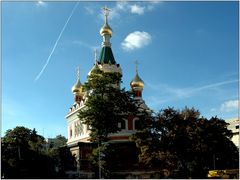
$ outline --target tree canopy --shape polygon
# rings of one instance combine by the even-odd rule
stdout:
[[[37,134],[37,132],[34,128],[33,130],[22,126],[18,126],[14,128],[7,130],[4,137],[1,140],[1,153],[2,157],[1,162],[2,167],[1,176],[5,178],[48,178],[59,177],[59,172],[57,175],[56,167],[60,167],[60,170],[72,168],[70,167],[68,162],[73,160],[71,155],[68,149],[64,148],[58,148],[66,143],[66,138],[60,135],[56,137],[56,143],[53,148],[48,147],[46,142],[43,136]]]
[[[160,169],[167,169],[172,177],[179,178],[187,178],[191,177],[196,178],[206,178],[207,172],[210,169],[238,168],[238,150],[237,148],[230,139],[232,136],[232,132],[227,129],[227,124],[224,120],[214,117],[209,120],[203,117],[200,117],[200,112],[192,108],[193,109],[186,108],[181,111],[170,108],[162,110],[153,117],[149,127],[151,127],[138,132],[134,135],[132,137],[140,151],[139,157],[139,161],[149,167]]]

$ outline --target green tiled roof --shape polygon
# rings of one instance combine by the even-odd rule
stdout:
[[[113,55],[111,48],[112,47],[103,46],[105,47],[102,47],[100,55],[99,60],[101,64],[106,64],[110,63],[112,64],[116,64],[116,62]]]

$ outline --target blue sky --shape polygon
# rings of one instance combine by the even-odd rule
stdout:
[[[98,32],[103,24],[103,16],[100,9],[106,5],[111,9],[109,17],[109,24],[113,30],[113,35],[111,39],[113,53],[116,61],[121,65],[123,72],[123,82],[122,87],[130,88],[129,83],[135,75],[135,60],[139,60],[139,74],[145,83],[143,97],[147,105],[156,112],[161,109],[170,106],[180,110],[186,106],[198,108],[204,117],[218,116],[225,119],[238,117],[238,2],[111,2],[58,2],[47,2],[38,1],[34,2],[2,2],[2,136],[7,129],[21,125],[31,128],[36,128],[39,134],[49,137],[53,137],[59,134],[67,136],[67,125],[65,117],[69,108],[73,103],[73,96],[70,89],[76,80],[76,68],[80,65],[80,75],[82,84],[86,79],[87,74],[93,65],[94,61],[93,49],[100,51],[102,39]]]

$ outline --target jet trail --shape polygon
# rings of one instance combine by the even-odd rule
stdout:
[[[49,63],[52,55],[54,52],[59,40],[60,40],[61,37],[67,25],[73,14],[79,3],[79,0],[73,8],[68,18],[61,31],[55,43],[49,56],[47,59],[47,60],[43,67],[39,73],[36,77],[34,81],[37,81],[41,76],[44,71]]]

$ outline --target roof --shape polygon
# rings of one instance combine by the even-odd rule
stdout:
[[[113,55],[111,47],[105,46],[103,46],[101,50],[101,51],[100,55],[99,60],[101,64],[110,64],[108,63],[112,64],[116,64],[116,62]]]

